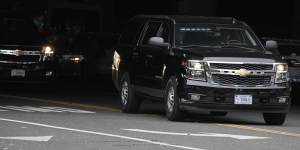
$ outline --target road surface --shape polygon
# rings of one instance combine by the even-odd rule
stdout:
[[[294,105],[288,117],[286,123],[282,126],[269,126],[265,125],[261,114],[252,112],[236,113],[230,113],[225,117],[214,117],[207,114],[193,114],[183,122],[169,122],[164,116],[163,106],[159,103],[153,103],[149,102],[143,103],[141,111],[137,114],[125,114],[120,112],[118,97],[116,92],[111,84],[108,80],[100,80],[100,81],[87,84],[76,83],[76,81],[66,83],[62,82],[53,86],[43,85],[1,84],[0,101],[0,150],[103,150],[242,150],[300,150],[300,108]]]

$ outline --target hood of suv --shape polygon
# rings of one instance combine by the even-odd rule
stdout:
[[[40,51],[42,50],[42,46],[41,45],[35,46],[37,45],[14,45],[0,44],[0,50],[14,50],[29,51]]]
[[[275,56],[271,53],[266,53],[266,52],[262,50],[258,50],[245,48],[222,48],[204,47],[191,47],[187,48],[181,48],[180,51],[185,54],[189,57],[193,58],[194,57],[200,58],[209,57],[230,57],[249,58],[260,58],[271,59]]]

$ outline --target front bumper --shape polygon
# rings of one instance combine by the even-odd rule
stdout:
[[[236,87],[222,86],[212,85],[207,83],[189,80],[185,80],[179,87],[180,106],[182,110],[193,111],[257,111],[262,112],[283,113],[287,113],[289,110],[291,101],[290,96],[291,89],[289,83],[284,84],[276,86],[264,87]],[[234,104],[234,99],[235,95],[252,95],[252,104]],[[201,98],[197,100],[191,98],[196,95]],[[284,102],[280,102],[280,98],[284,98],[287,100]]]
[[[0,63],[0,81],[3,82],[45,82],[49,81],[53,79],[55,75],[55,72],[53,64],[50,62],[41,62],[43,63],[25,64]],[[25,76],[14,76],[12,75],[12,71],[17,69],[18,70],[24,70],[25,72]]]

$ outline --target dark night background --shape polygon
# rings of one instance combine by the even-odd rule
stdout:
[[[300,2],[296,0],[261,1],[251,0],[244,0],[240,1],[236,0],[145,0],[135,1],[113,0],[6,0],[1,2],[1,9],[4,10],[10,9],[21,10],[26,10],[26,12],[37,13],[41,12],[48,7],[56,3],[64,3],[72,5],[90,5],[101,9],[101,25],[102,31],[118,33],[129,18],[138,14],[172,14],[189,15],[212,16],[228,16],[243,20],[249,24],[256,31],[259,36],[276,37],[281,38],[300,39],[300,29],[297,27],[300,26],[300,15],[299,10],[300,6]]]
[[[300,1],[296,0],[279,0],[275,1],[249,0],[141,0],[137,1],[115,0],[1,0],[0,5],[0,11],[17,11],[22,12],[30,17],[35,17],[41,14],[52,14],[54,19],[53,21],[58,20],[63,21],[71,18],[65,18],[64,14],[67,13],[76,20],[84,23],[88,22],[94,26],[98,26],[100,34],[107,33],[117,35],[121,32],[123,27],[131,17],[140,14],[156,14],[179,15],[209,16],[228,17],[234,17],[247,23],[253,28],[260,38],[267,37],[285,39],[293,39],[299,42],[300,38]],[[88,18],[83,14],[90,11],[91,12],[96,12],[98,20]],[[66,11],[62,11],[50,12],[58,8],[66,9]],[[299,49],[294,47],[293,47],[293,51]],[[115,42],[110,42],[104,41],[107,43],[113,43]]]

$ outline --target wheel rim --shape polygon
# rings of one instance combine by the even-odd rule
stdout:
[[[122,85],[121,96],[123,106],[124,105],[126,105],[128,100],[128,90],[129,92],[128,84],[125,80]]]
[[[168,91],[167,104],[168,110],[169,112],[173,112],[175,99],[175,95],[174,88],[172,87],[170,87]]]

